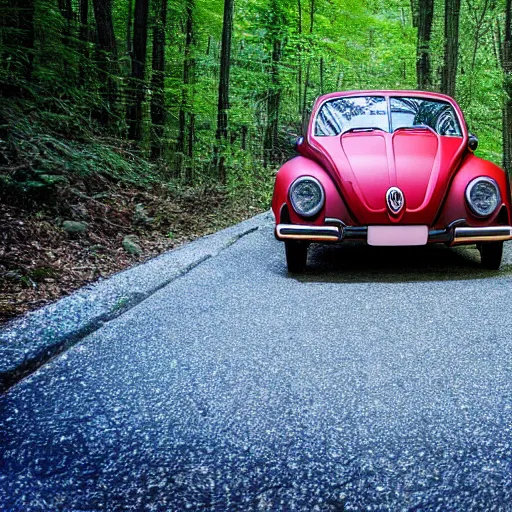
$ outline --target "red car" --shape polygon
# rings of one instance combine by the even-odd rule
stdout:
[[[300,272],[306,266],[308,245],[312,242],[339,242],[362,240],[373,246],[413,246],[431,243],[443,243],[451,246],[476,243],[480,250],[482,265],[490,269],[498,269],[501,263],[504,241],[512,239],[511,198],[508,176],[500,167],[473,154],[479,141],[469,133],[461,109],[452,98],[440,94],[412,91],[352,91],[328,94],[317,99],[310,119],[306,137],[297,140],[298,156],[285,163],[277,173],[272,203],[276,224],[275,232],[277,239],[285,242],[286,259],[289,272]]]

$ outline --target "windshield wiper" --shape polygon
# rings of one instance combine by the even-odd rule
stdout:
[[[343,135],[347,133],[356,132],[368,132],[377,130],[381,131],[385,131],[385,130],[379,127],[352,127],[342,132],[341,135]]]
[[[419,124],[419,125],[406,126],[397,128],[392,132],[394,133],[397,131],[403,130],[407,131],[414,130],[426,130],[430,131],[436,135],[438,135],[437,134],[433,128],[427,125],[423,124]]]

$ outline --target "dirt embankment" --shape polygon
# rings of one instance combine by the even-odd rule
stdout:
[[[233,202],[226,194],[215,190],[186,189],[172,194],[165,190],[140,190],[117,184],[99,192],[70,189],[51,206],[29,206],[0,205],[0,323],[57,299],[86,284],[150,258],[184,243],[242,220],[260,212],[258,208]]]

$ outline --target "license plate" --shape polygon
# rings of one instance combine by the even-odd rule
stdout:
[[[374,246],[411,246],[426,245],[428,240],[428,226],[408,225],[406,226],[369,226],[367,240],[368,244]]]

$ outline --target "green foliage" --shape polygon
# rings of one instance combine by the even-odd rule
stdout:
[[[118,90],[115,102],[107,97],[100,69],[100,53],[97,47],[98,33],[90,1],[87,26],[80,26],[80,13],[75,12],[69,21],[59,8],[57,0],[34,0],[33,45],[28,42],[17,7],[2,7],[0,27],[0,86],[4,95],[0,103],[0,189],[45,197],[80,180],[97,176],[144,186],[163,181],[177,184],[189,174],[195,186],[212,185],[217,181],[214,159],[219,63],[223,0],[196,0],[193,4],[193,32],[189,49],[190,83],[184,86],[187,1],[169,0],[165,42],[165,88],[166,120],[162,131],[151,125],[149,102],[152,98],[151,83],[152,30],[158,11],[153,2],[150,17],[144,115],[144,137],[137,147],[126,142],[125,114],[131,66],[128,1],[113,0],[112,17],[117,44],[115,65],[108,67],[107,76]],[[294,0],[243,0],[235,2],[235,28],[233,33],[228,146],[218,150],[227,158],[227,186],[233,197],[242,195],[267,206],[270,200],[274,169],[288,156],[287,140],[301,132],[302,110],[309,109],[319,93],[362,88],[416,88],[416,30],[413,26],[410,0],[302,0],[300,4]],[[499,60],[499,26],[503,26],[504,0],[462,2],[457,98],[465,111],[470,128],[481,138],[479,154],[501,163],[501,118],[503,99],[503,74]],[[443,52],[443,2],[436,2],[431,47],[434,88],[438,88]],[[274,94],[279,92],[278,115],[279,134],[269,167],[263,169],[265,133],[270,122],[268,104]],[[183,116],[195,125],[186,129],[193,135],[178,149]],[[155,138],[163,151],[156,161],[150,162],[150,150]],[[278,40],[280,49],[276,73],[272,74],[272,53]],[[103,111],[110,113],[108,125],[98,114]]]
[[[148,185],[160,179],[154,164],[149,163],[137,149],[126,144],[120,145],[118,139],[110,139],[94,133],[94,124],[69,102],[58,102],[59,110],[52,103],[31,101],[12,102],[7,99],[0,99],[0,118],[4,120],[3,129],[4,134],[0,140],[0,151],[2,164],[0,168],[0,195],[6,196],[12,193],[40,197],[51,197],[57,189],[85,179],[100,176],[142,186]],[[65,109],[67,114],[61,113],[60,109]]]

